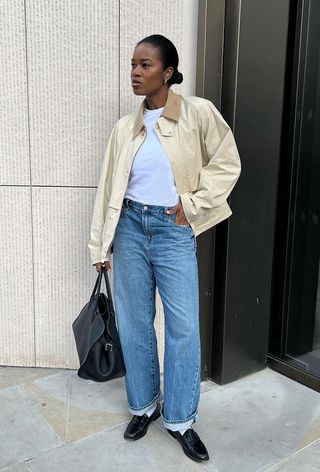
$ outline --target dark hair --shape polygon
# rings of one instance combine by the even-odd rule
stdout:
[[[136,44],[139,45],[143,43],[147,43],[159,49],[164,69],[169,67],[173,67],[174,71],[171,77],[166,83],[170,86],[173,84],[178,84],[182,83],[183,79],[183,75],[178,70],[179,58],[177,50],[174,44],[167,38],[163,36],[158,34],[147,36]]]

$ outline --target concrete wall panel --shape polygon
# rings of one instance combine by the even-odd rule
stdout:
[[[32,258],[32,239],[30,187],[11,187],[0,187],[0,259],[1,263],[0,280],[0,365],[34,366],[34,324],[33,301]]]
[[[25,29],[24,2],[20,0],[0,0],[0,42],[1,46],[0,63],[0,121],[1,125],[0,154],[0,185],[29,185],[30,179],[28,140],[28,116],[26,60]]]
[[[67,367],[74,368],[78,367],[78,362],[72,330],[72,323],[85,303],[89,300],[95,279],[96,271],[91,265],[87,248],[95,189],[67,188],[46,188],[38,187],[33,189],[33,222],[34,246],[35,309],[36,365],[40,367]]]
[[[28,0],[27,5],[27,26],[28,66],[30,105],[30,136],[32,171],[32,183],[37,185],[96,186],[102,157],[109,133],[119,114],[118,58],[119,56],[118,21],[118,1],[82,0],[75,1],[53,0],[49,2],[34,0]]]

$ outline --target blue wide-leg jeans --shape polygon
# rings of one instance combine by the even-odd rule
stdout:
[[[200,353],[198,269],[196,251],[196,240],[192,229],[189,225],[181,226],[175,223],[175,214],[168,215],[164,212],[171,207],[148,205],[125,198],[123,204],[113,243],[114,297],[116,316],[126,369],[125,382],[129,412],[134,415],[142,415],[163,399],[161,415],[165,427],[172,430],[186,429],[198,419],[198,405],[200,397]],[[156,333],[154,327],[156,286],[163,303],[165,326],[164,377],[164,393],[160,389],[160,380]]]

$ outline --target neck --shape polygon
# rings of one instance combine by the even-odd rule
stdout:
[[[146,96],[147,108],[151,110],[159,108],[164,107],[167,100],[169,90],[167,86],[163,87],[158,91],[154,94]]]

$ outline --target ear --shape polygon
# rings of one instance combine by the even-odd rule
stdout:
[[[174,68],[170,66],[170,67],[167,68],[164,72],[164,81],[166,82],[172,77],[174,70]]]

